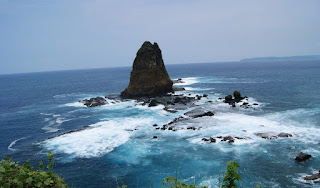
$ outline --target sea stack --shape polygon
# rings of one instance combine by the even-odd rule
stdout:
[[[162,57],[161,51],[157,43],[153,44],[146,40],[137,52],[136,57],[133,63],[133,68],[130,75],[130,82],[128,87],[121,93],[121,97],[125,98],[148,97],[156,96],[160,96],[173,91],[172,87],[173,83],[168,74],[165,67]]]

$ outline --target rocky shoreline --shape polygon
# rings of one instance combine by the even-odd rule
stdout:
[[[101,96],[79,101],[85,106],[90,108],[134,100],[139,105],[152,108],[160,105],[164,111],[174,114],[177,113],[176,117],[168,123],[162,125],[152,124],[153,128],[160,131],[182,131],[180,130],[198,131],[204,128],[192,122],[201,118],[215,118],[215,112],[211,110],[206,109],[201,105],[199,105],[200,100],[204,104],[212,103],[212,98],[207,94],[195,95],[185,92],[184,88],[175,87],[174,84],[179,84],[184,83],[184,79],[171,80],[165,68],[162,57],[161,51],[157,43],[152,44],[146,40],[139,50],[136,55],[130,77],[130,82],[127,88],[120,94],[113,94],[102,97]],[[220,135],[204,137],[200,140],[203,142],[213,144],[220,142],[232,144],[239,142],[241,140],[251,140],[255,137],[266,140],[281,139],[289,139],[296,136],[296,135],[285,132],[262,131],[253,133],[251,137],[246,136],[228,135]],[[259,104],[249,102],[249,97],[241,95],[240,90],[235,90],[232,95],[228,95],[223,98],[218,98],[217,102],[229,104],[230,108],[255,109]],[[298,162],[303,162],[308,160],[312,156],[301,152],[295,159]],[[311,176],[304,177],[304,180],[310,181],[320,179],[320,172]],[[86,126],[80,129],[67,132],[58,135],[58,137],[75,132],[82,131],[93,127]],[[158,139],[158,134],[149,139]],[[126,131],[136,131],[136,129]],[[246,130],[241,131],[246,132]]]

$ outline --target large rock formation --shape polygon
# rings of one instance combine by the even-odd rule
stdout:
[[[121,97],[128,98],[132,98],[146,96],[159,96],[167,93],[172,91],[172,87],[173,83],[168,74],[165,67],[162,57],[161,51],[157,43],[152,44],[146,40],[137,52],[136,57],[133,63],[133,68],[131,72],[129,86],[121,93]]]

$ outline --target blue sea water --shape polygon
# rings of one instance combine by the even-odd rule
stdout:
[[[162,131],[154,129],[153,124],[163,125],[182,115],[187,110],[171,113],[163,110],[163,106],[149,108],[131,100],[123,102],[110,101],[108,105],[92,108],[85,107],[77,101],[87,98],[112,94],[118,94],[128,86],[131,67],[18,74],[8,75],[0,75],[0,156],[9,155],[15,160],[24,161],[30,158],[32,164],[36,166],[40,160],[46,161],[46,152],[52,151],[56,160],[54,171],[61,175],[69,185],[77,187],[114,187],[125,184],[129,187],[162,187],[161,181],[166,177],[178,175],[184,182],[215,187],[218,186],[228,161],[235,160],[240,164],[240,174],[243,180],[240,184],[244,187],[253,187],[261,183],[265,187],[320,187],[320,182],[305,182],[302,177],[320,170],[320,61],[298,62],[237,62],[177,65],[167,65],[168,73],[172,79],[182,78],[185,82],[176,86],[187,88],[181,93],[186,95],[209,94],[209,100],[200,100],[199,105],[214,112],[215,116],[199,118],[181,125],[186,127],[194,124],[203,128],[199,130]],[[232,93],[235,90],[240,90],[242,94],[248,96],[250,102],[260,104],[252,108],[245,109],[238,106],[233,108],[218,99]],[[250,138],[245,140],[237,140],[233,145],[225,142],[207,143],[200,140],[204,137],[228,136],[228,135]],[[290,133],[293,137],[268,140],[260,138],[254,134],[259,132]],[[298,163],[293,159],[301,151],[311,154],[312,158],[306,162]],[[83,130],[59,136],[59,134],[83,128],[88,127]],[[155,135],[159,139],[152,139]]]

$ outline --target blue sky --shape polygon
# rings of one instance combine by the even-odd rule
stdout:
[[[113,1],[101,0],[0,0],[0,59],[1,65],[0,74],[75,69],[127,66],[131,66],[137,51],[144,41],[157,42],[162,50],[165,64],[235,61],[245,58],[272,56],[314,55],[320,55],[320,0],[240,0],[170,0],[117,0]]]

